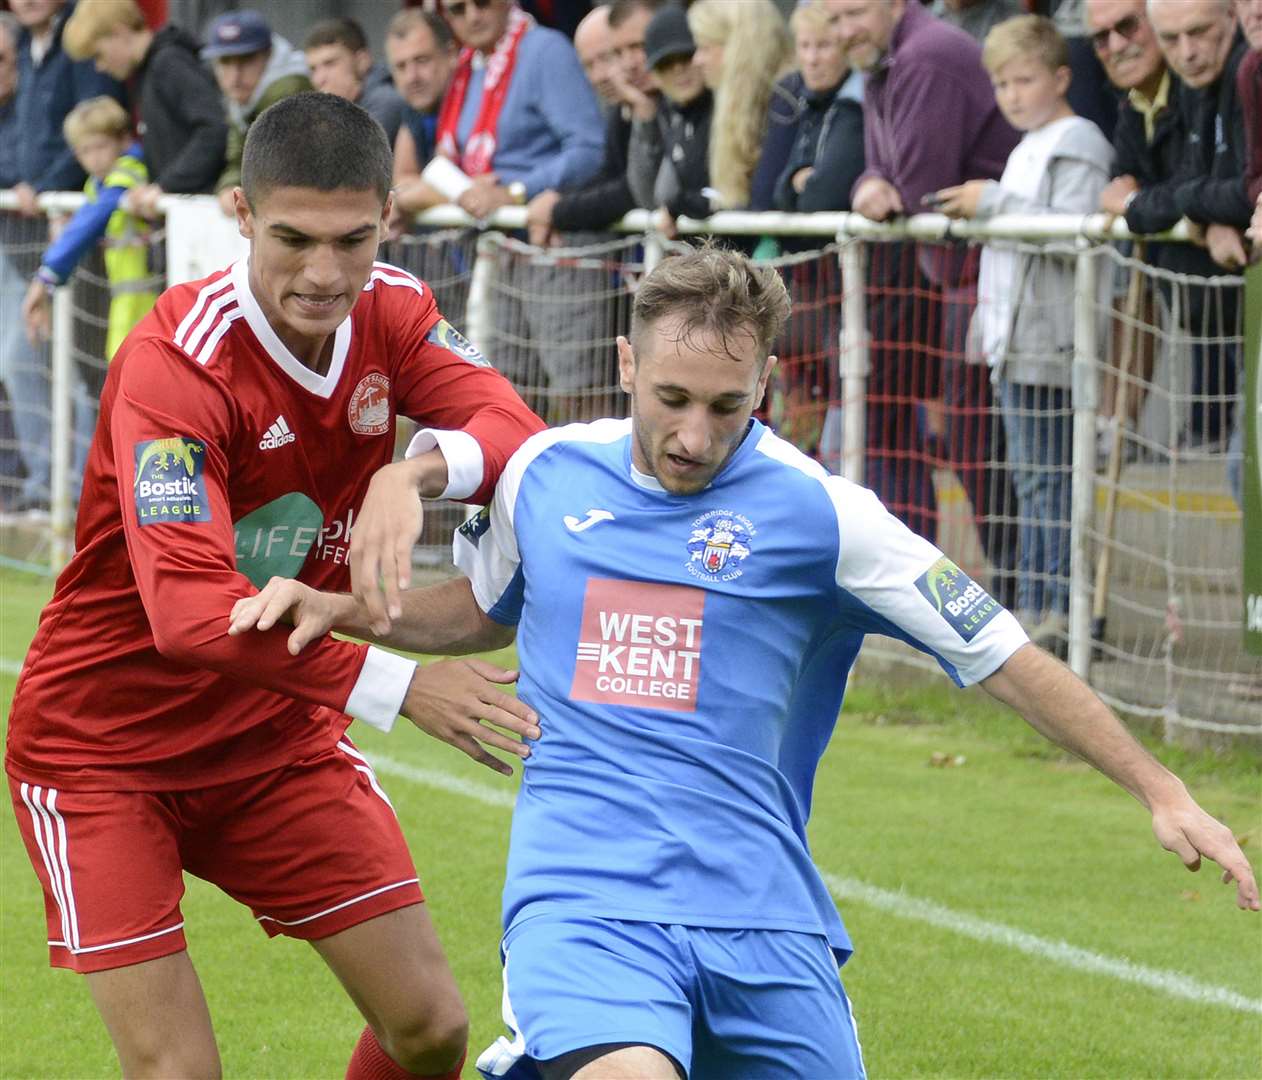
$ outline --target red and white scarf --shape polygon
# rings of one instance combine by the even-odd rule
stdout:
[[[462,153],[457,149],[457,130],[472,73],[474,50],[468,47],[462,48],[452,82],[445,95],[439,113],[437,127],[437,152],[459,164],[467,175],[476,176],[489,172],[496,147],[498,122],[510,84],[521,39],[535,24],[535,19],[515,5],[510,9],[507,27],[487,62],[480,107]]]

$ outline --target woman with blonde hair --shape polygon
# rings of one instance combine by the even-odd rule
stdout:
[[[770,194],[784,161],[768,162],[760,169],[777,80],[792,67],[793,50],[785,22],[773,0],[744,0],[739,4],[724,0],[698,0],[687,10],[688,22],[697,48],[692,62],[700,67],[715,98],[709,149],[710,181],[721,205],[713,207],[734,209],[761,204],[768,209],[771,204]],[[786,108],[775,111],[793,117],[796,102],[785,102]]]

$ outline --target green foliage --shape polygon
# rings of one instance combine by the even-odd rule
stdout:
[[[811,832],[814,856],[824,871],[1105,956],[1176,973],[1257,1000],[1262,997],[1262,921],[1239,911],[1211,867],[1192,877],[1153,843],[1143,810],[1099,775],[1043,744],[1020,720],[979,695],[940,688],[902,692],[860,682],[853,688],[817,780]],[[872,1077],[1262,1077],[1262,1014],[1203,1004],[934,926],[861,899],[840,902],[858,951],[843,971]],[[266,939],[246,911],[211,887],[190,878],[183,906],[192,956],[206,987],[227,1077],[339,1077],[363,1022],[307,944]],[[504,808],[414,782],[383,766],[380,772],[404,824],[437,926],[472,1017],[472,1054],[500,1034],[499,901],[510,813]],[[47,968],[42,902],[10,812],[0,816],[0,1078],[114,1076],[118,1068],[81,978]],[[1262,804],[1255,762],[1175,753],[1155,748],[1196,778],[1195,793],[1251,842],[1246,851],[1262,851]],[[512,790],[509,782],[402,724],[390,736],[356,731],[360,748],[415,769],[447,774],[484,790]],[[0,573],[0,658],[20,658],[48,583]],[[4,675],[0,690],[6,709],[15,680]]]

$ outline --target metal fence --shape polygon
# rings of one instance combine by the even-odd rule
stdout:
[[[1262,737],[1262,663],[1242,649],[1241,518],[1228,478],[1241,343],[1241,279],[1192,279],[1155,268],[1118,225],[1099,216],[999,218],[987,223],[952,223],[934,214],[883,227],[850,215],[721,214],[704,222],[681,221],[681,231],[722,233],[752,249],[759,236],[778,237],[777,265],[795,302],[764,416],[780,433],[836,471],[876,489],[892,510],[982,581],[1117,708],[1164,722],[1166,731]],[[576,248],[533,249],[506,232],[478,231],[455,209],[427,214],[427,228],[387,245],[381,256],[428,281],[442,309],[553,424],[625,410],[616,379],[614,338],[627,330],[636,282],[669,245],[647,229],[647,214],[628,215],[619,231]],[[0,280],[0,340],[52,383],[44,425],[53,434],[47,517],[8,513],[0,527],[0,549],[7,561],[56,568],[68,554],[74,486],[102,368],[100,345],[108,289],[90,265],[58,294],[51,354],[11,345],[13,290],[24,288],[43,241],[39,223],[0,213],[0,255],[11,276]],[[15,364],[1,356],[10,409],[0,409],[0,488],[8,501],[28,483],[14,465],[27,445],[5,417],[31,425],[10,387]],[[429,514],[417,559],[446,566],[451,531],[467,511],[439,504]],[[984,359],[988,345],[1019,323],[1028,341],[1023,365],[1010,359],[997,382]],[[932,662],[881,638],[867,652],[924,667]],[[522,210],[506,209],[494,221],[505,230],[521,227]]]

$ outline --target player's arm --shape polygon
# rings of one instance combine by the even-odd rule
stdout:
[[[898,637],[934,656],[960,686],[977,683],[1023,715],[1036,730],[1103,772],[1139,799],[1152,813],[1154,831],[1161,844],[1195,870],[1202,855],[1223,865],[1226,880],[1236,880],[1239,906],[1259,910],[1259,894],[1253,873],[1229,830],[1209,816],[1192,800],[1180,780],[1151,757],[1096,695],[1064,665],[1031,644],[1015,618],[934,547],[888,513],[873,493],[834,477],[826,485],[836,509],[841,541],[836,584],[862,601],[871,614],[870,630]]]
[[[1151,812],[1154,832],[1162,846],[1180,857],[1189,870],[1198,870],[1203,856],[1223,866],[1223,881],[1236,881],[1238,907],[1259,911],[1259,892],[1252,870],[1230,830],[1203,810],[1190,795],[1181,781],[1147,752],[1097,695],[1067,667],[1033,644],[1022,645],[997,671],[980,683],[989,693],[1021,714],[1041,734],[1095,767],[1137,798]]]
[[[393,376],[399,411],[423,424],[408,450],[408,460],[379,471],[373,478],[358,516],[351,544],[352,591],[368,612],[376,634],[384,634],[401,612],[399,593],[411,583],[411,551],[420,533],[423,513],[419,498],[443,498],[483,504],[489,501],[507,459],[528,436],[544,426],[507,381],[439,313],[427,288],[420,294],[404,289],[396,308],[388,312],[394,334],[391,351],[400,358]]]
[[[516,673],[478,659],[441,661],[414,669],[399,711],[427,734],[453,745],[494,770],[511,776],[511,768],[485,748],[492,747],[526,758],[530,749],[519,739],[540,737],[537,716],[528,705],[496,686],[516,681]],[[427,588],[408,590],[402,594],[402,614],[378,643],[417,652],[453,654],[492,650],[511,643],[515,631],[488,618],[474,600],[469,580],[461,577]],[[268,632],[282,623],[293,624],[287,640],[290,653],[296,657],[309,643],[325,640],[330,630],[370,638],[369,617],[353,595],[321,592],[295,580],[275,577],[257,595],[239,600],[232,610],[229,634],[236,637],[254,630]]]
[[[254,630],[266,631],[285,623],[293,627],[287,639],[289,652],[295,656],[311,643],[334,631],[410,652],[446,655],[457,655],[494,650],[513,643],[516,628],[491,620],[475,602],[470,581],[462,576],[428,587],[406,590],[400,595],[401,611],[386,634],[375,634],[368,611],[353,594],[322,592],[293,579],[273,577],[258,594],[237,601],[232,610],[228,633],[235,636]]]

